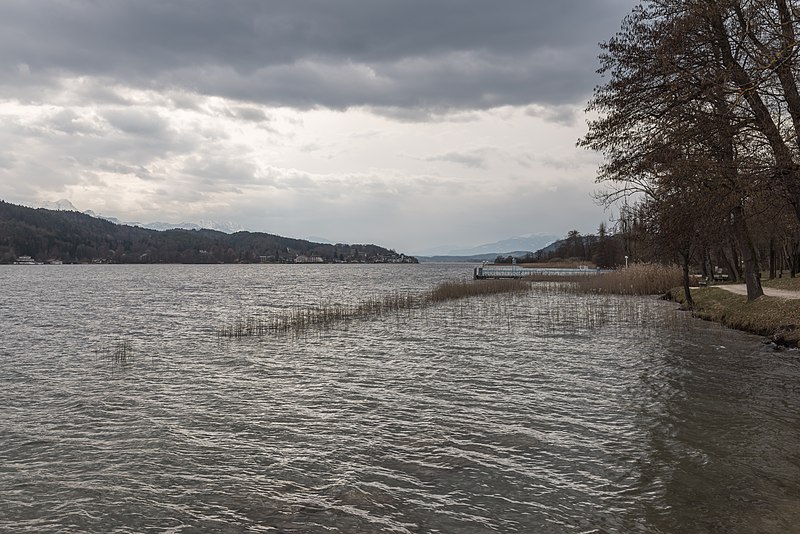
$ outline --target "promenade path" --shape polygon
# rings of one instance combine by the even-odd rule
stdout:
[[[787,290],[763,287],[764,293],[766,296],[783,298],[786,299],[800,299],[800,291]],[[746,296],[747,293],[745,284],[725,284],[719,285],[712,286],[738,294]]]

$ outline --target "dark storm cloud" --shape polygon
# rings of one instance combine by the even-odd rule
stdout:
[[[194,92],[272,105],[343,108],[354,106],[453,110],[529,104],[552,105],[582,102],[595,83],[597,42],[611,37],[633,2],[629,0],[511,0],[502,2],[441,0],[351,0],[261,1],[175,0],[168,2],[129,0],[90,1],[5,0],[0,19],[0,66],[6,74],[0,81],[0,92],[19,99],[18,89],[25,88],[25,98],[36,98],[33,88],[56,84],[60,78],[87,76],[126,86]]]

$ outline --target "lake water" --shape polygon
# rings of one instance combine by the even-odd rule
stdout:
[[[352,302],[393,292],[422,292],[445,280],[470,278],[470,265],[424,265],[68,266],[0,266],[0,532],[456,532],[788,532],[800,525],[800,360],[796,351],[779,351],[755,337],[699,321],[654,298],[567,295],[550,284],[525,294],[469,299],[337,324],[305,334],[222,340],[215,334],[222,325],[238,317],[296,307]]]

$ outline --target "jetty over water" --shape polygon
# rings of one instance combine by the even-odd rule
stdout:
[[[506,266],[489,265],[485,264],[474,268],[474,279],[492,279],[523,278],[531,276],[539,276],[543,275],[552,276],[573,276],[596,275],[609,271],[598,269],[591,269],[587,267],[573,268],[554,268],[538,267],[534,268],[522,267],[516,265]]]

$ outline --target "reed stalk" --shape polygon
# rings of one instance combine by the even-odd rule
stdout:
[[[600,293],[630,295],[645,295],[666,294],[671,288],[682,285],[682,273],[680,267],[654,264],[636,264],[627,268],[592,276],[581,276],[570,279],[564,287],[569,290],[581,293]]]
[[[504,293],[525,292],[529,290],[530,284],[526,281],[515,279],[484,280],[465,282],[444,282],[426,294],[425,298],[427,303],[434,303],[463,298]]]
[[[134,350],[132,342],[126,339],[121,339],[107,345],[105,344],[100,346],[100,348],[95,350],[95,352],[99,358],[105,359],[117,364],[123,364],[132,361],[134,357]]]
[[[325,327],[338,323],[364,318],[375,317],[404,310],[421,309],[444,301],[503,293],[529,291],[530,283],[518,280],[478,280],[480,281],[446,282],[421,295],[394,293],[370,298],[355,304],[328,304],[311,307],[294,307],[269,315],[259,315],[241,316],[217,329],[218,337],[227,338],[260,337],[268,334],[285,333],[298,333],[314,327]]]

